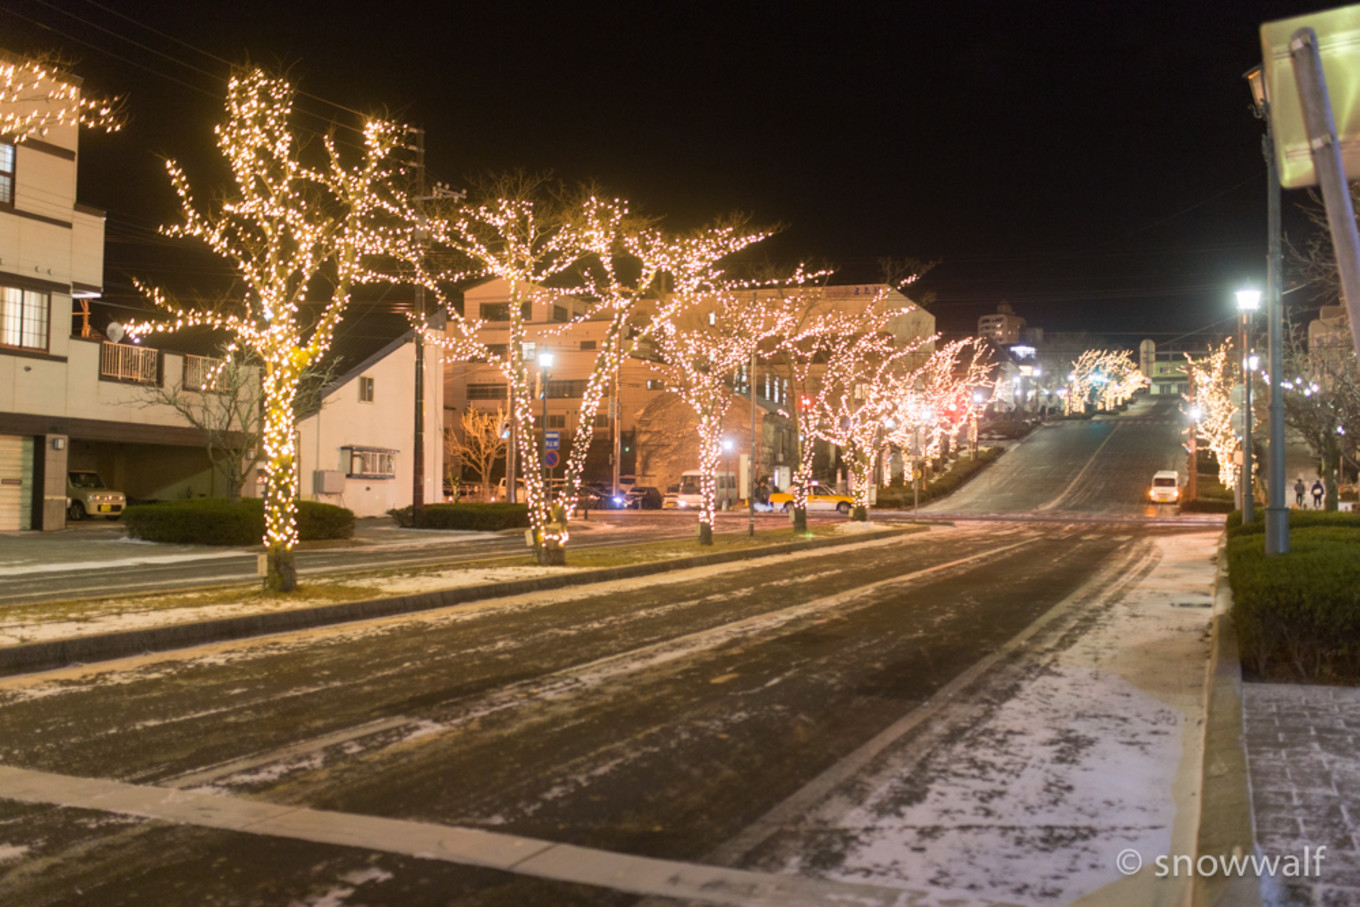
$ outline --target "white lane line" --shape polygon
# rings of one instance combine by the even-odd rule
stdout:
[[[738,907],[795,907],[831,904],[859,907],[962,904],[1002,906],[1003,902],[980,899],[962,901],[953,896],[858,883],[846,883],[776,875],[637,856],[476,829],[278,805],[237,797],[129,784],[112,780],[75,777],[0,765],[0,798],[28,803],[102,811],[179,824],[348,847],[473,866],[639,894]]]
[[[1048,502],[1036,508],[1036,511],[1045,511],[1055,508],[1073,490],[1095,463],[1100,453],[1113,437],[1120,427],[1121,423],[1115,423],[1110,433],[1093,453],[1085,466],[1060,494]]]

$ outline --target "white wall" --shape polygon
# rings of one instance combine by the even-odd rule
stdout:
[[[321,412],[299,423],[301,498],[347,507],[358,516],[377,516],[412,503],[414,424],[414,344],[409,342],[359,374],[374,378],[374,401],[360,402],[358,380],[348,381],[325,399]],[[442,501],[442,443],[443,394],[440,361],[436,352],[427,346],[425,368],[424,503]],[[314,494],[313,472],[318,469],[348,471],[342,448],[350,445],[397,450],[394,479],[347,478],[342,494]]]

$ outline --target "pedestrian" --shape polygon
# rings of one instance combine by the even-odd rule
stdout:
[[[1321,510],[1322,506],[1323,498],[1325,491],[1323,484],[1319,478],[1312,486],[1312,495],[1315,509]]]
[[[1307,488],[1300,474],[1294,486],[1296,507],[1303,509],[1305,505],[1305,496]]]

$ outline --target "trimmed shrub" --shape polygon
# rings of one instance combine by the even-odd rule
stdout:
[[[422,506],[417,517],[413,517],[413,508],[409,507],[387,511],[401,527],[448,530],[489,531],[529,528],[530,524],[527,504],[500,502],[481,503],[427,504]]]
[[[1296,509],[1291,508],[1289,514],[1289,525],[1291,532],[1297,529],[1326,528],[1355,531],[1360,529],[1360,513],[1353,513]],[[1263,511],[1258,508],[1258,518],[1254,523],[1242,525],[1241,511],[1235,511],[1230,515],[1226,524],[1230,537],[1264,534],[1265,530]]]
[[[135,505],[125,509],[123,516],[130,537],[165,543],[234,546],[253,546],[261,544],[265,527],[263,503],[258,497],[232,501],[222,497]],[[300,501],[298,517],[299,536],[302,541],[352,538],[355,526],[355,516],[349,509],[311,501]]]
[[[1360,683],[1360,532],[1360,522],[1348,514],[1306,514],[1319,517],[1346,517],[1355,525],[1333,524],[1328,519],[1290,532],[1290,552],[1266,559],[1263,537],[1257,523],[1230,531],[1227,547],[1229,576],[1234,598],[1232,616],[1237,629],[1244,667],[1260,679],[1291,679],[1307,682]]]
[[[992,438],[1017,440],[1024,437],[1031,431],[1033,426],[1028,422],[1016,420],[998,420],[980,425],[979,434]]]

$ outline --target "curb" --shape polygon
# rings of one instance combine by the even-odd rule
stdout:
[[[817,539],[640,564],[433,591],[411,595],[361,601],[79,637],[0,648],[0,676],[47,670],[73,664],[101,661],[205,644],[436,609],[482,600],[644,576],[756,558],[831,547],[888,537],[902,530],[894,529],[852,535],[844,538]]]
[[[1217,572],[1215,577],[1211,651],[1205,679],[1205,718],[1199,823],[1194,859],[1206,854],[1216,857],[1255,854],[1255,840],[1248,767],[1244,741],[1242,679],[1237,635],[1231,618],[1232,592],[1227,580],[1226,531],[1219,545]],[[1192,907],[1240,907],[1260,907],[1259,881],[1253,876],[1204,876],[1197,873],[1189,896]]]

